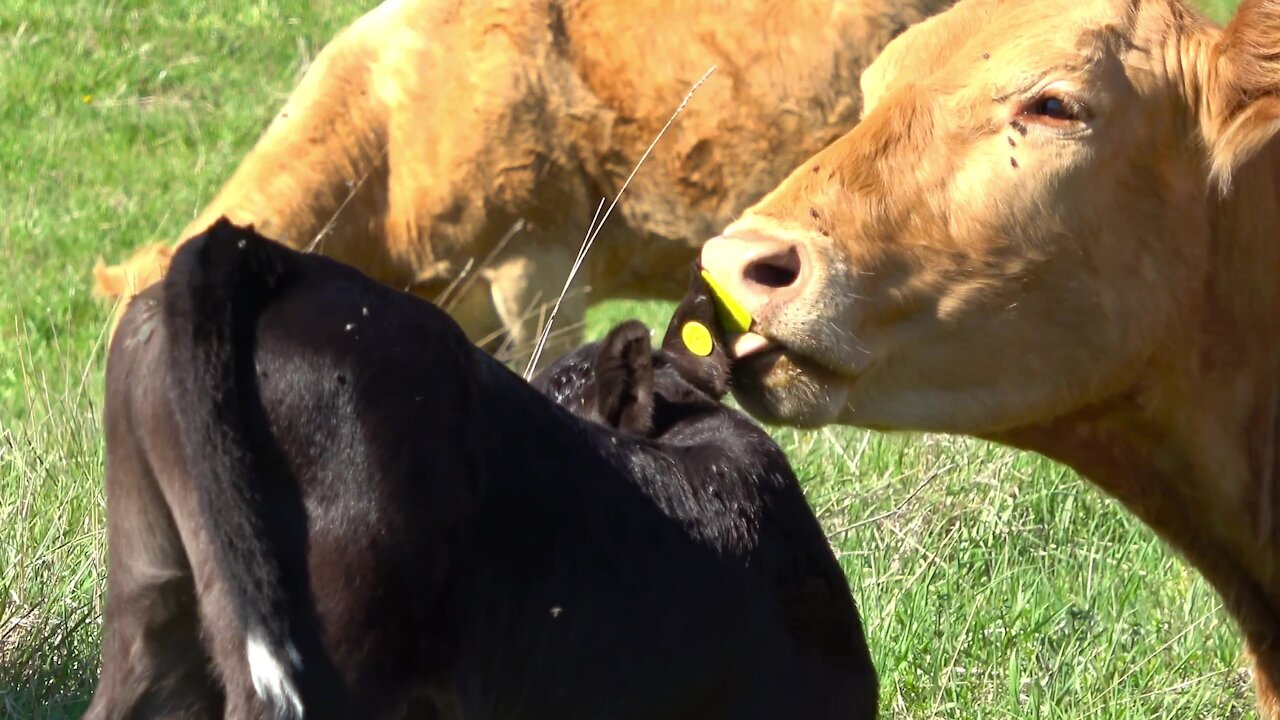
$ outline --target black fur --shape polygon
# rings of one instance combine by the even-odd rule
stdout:
[[[264,496],[274,469],[260,439],[265,429],[249,427],[259,418],[249,410],[258,402],[253,352],[256,320],[266,302],[289,281],[285,258],[250,246],[245,232],[221,218],[206,234],[207,241],[193,245],[193,251],[176,256],[170,272],[184,282],[165,284],[164,328],[169,342],[169,395],[184,454],[200,460],[189,465],[203,515],[217,520],[208,525],[219,564],[226,574],[238,620],[246,633],[260,638],[282,665],[293,685],[301,681],[279,561],[267,528],[271,522]]]
[[[119,423],[108,448],[109,546],[108,643],[104,645],[104,679],[89,713],[93,717],[145,714],[140,697],[160,698],[166,678],[128,670],[144,662],[112,626],[154,626],[155,604],[139,599],[161,591],[136,579],[123,527],[172,524],[182,532],[165,534],[195,572],[204,635],[231,717],[253,704],[237,634],[256,626],[302,653],[300,682],[308,717],[549,718],[874,718],[877,685],[857,613],[842,574],[781,450],[749,419],[719,402],[729,376],[682,355],[675,346],[652,352],[644,326],[623,323],[600,344],[582,347],[540,375],[532,387],[468,342],[454,322],[434,306],[377,284],[347,266],[291,251],[223,222],[178,251],[160,301],[145,297],[127,312],[113,344],[108,375],[108,423]],[[138,376],[171,388],[163,409],[145,388],[125,385]],[[132,501],[150,482],[158,485],[164,504]],[[119,460],[135,449],[150,458],[151,473]],[[181,456],[171,463],[158,449],[180,434]],[[164,332],[143,331],[158,311]],[[180,539],[207,537],[217,551]],[[234,613],[215,600],[222,592]]]
[[[596,410],[603,423],[612,427],[646,436],[652,428],[654,381],[649,329],[636,321],[617,326],[600,346],[594,361]]]

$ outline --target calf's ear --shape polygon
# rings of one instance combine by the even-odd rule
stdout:
[[[644,435],[651,432],[654,412],[653,357],[649,329],[638,321],[629,321],[616,326],[601,343],[596,357],[595,376],[597,411],[603,423],[624,431]]]
[[[1203,131],[1210,148],[1212,177],[1224,190],[1229,187],[1232,174],[1275,136],[1280,129],[1280,0],[1245,0],[1210,52],[1205,81],[1205,116],[1202,121]]]

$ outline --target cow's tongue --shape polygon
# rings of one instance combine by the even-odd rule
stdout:
[[[762,335],[752,332],[747,332],[734,336],[730,341],[732,358],[741,359],[765,351],[772,347],[773,343]]]

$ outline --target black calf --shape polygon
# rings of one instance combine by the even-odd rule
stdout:
[[[113,341],[107,379],[109,573],[103,675],[90,718],[254,716],[484,718],[874,718],[876,680],[846,583],[780,449],[750,419],[720,403],[728,371],[719,347],[706,359],[681,351],[670,331],[663,350],[652,351],[645,327],[625,322],[600,343],[579,349],[527,384],[472,345],[444,312],[334,262],[293,252],[222,221],[178,252],[162,290],[141,296],[127,312]],[[696,284],[671,329],[693,315],[714,327],[711,304]]]

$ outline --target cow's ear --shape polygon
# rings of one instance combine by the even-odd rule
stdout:
[[[649,329],[639,321],[629,321],[615,327],[601,343],[596,359],[595,376],[597,412],[604,423],[624,431],[645,435],[652,429],[654,404],[653,375],[653,355]]]
[[[1233,172],[1248,160],[1280,131],[1280,0],[1244,0],[1236,15],[1213,46],[1205,72],[1205,104],[1202,128],[1210,149],[1212,177],[1225,189],[1229,186]]]

